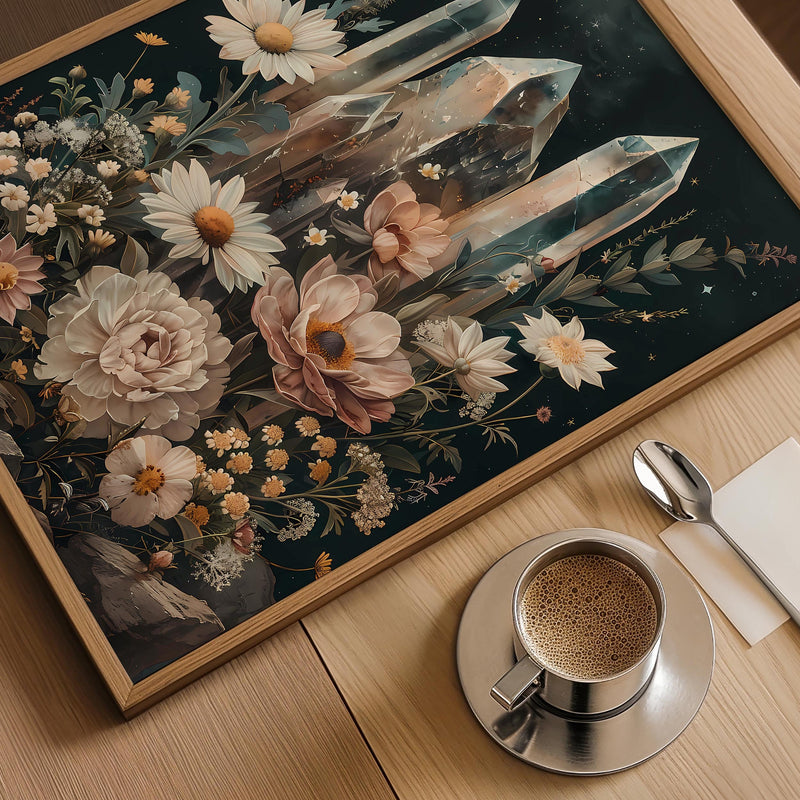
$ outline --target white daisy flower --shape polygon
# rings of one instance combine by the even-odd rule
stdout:
[[[98,174],[105,180],[116,176],[119,174],[121,166],[119,162],[112,160],[104,160],[97,163]]]
[[[100,206],[84,204],[77,211],[79,218],[88,224],[97,227],[101,225],[105,219],[104,213]]]
[[[39,235],[44,235],[51,228],[56,226],[57,222],[56,214],[52,203],[47,203],[43,208],[37,204],[31,205],[26,218],[26,228],[27,232]]]
[[[345,189],[337,200],[337,205],[344,210],[356,210],[359,206],[359,193],[355,191],[348,193]]]
[[[6,182],[0,186],[0,205],[10,211],[18,211],[26,207],[30,199],[29,193],[24,186],[14,184]]]
[[[258,204],[254,202],[241,203],[245,190],[245,180],[240,176],[234,177],[223,186],[219,180],[211,183],[207,173],[198,161],[192,160],[188,170],[178,162],[173,168],[151,176],[159,193],[142,195],[142,202],[151,213],[143,218],[147,223],[164,230],[163,239],[174,244],[169,254],[171,258],[198,258],[206,265],[212,257],[217,278],[229,293],[236,287],[245,292],[252,284],[264,285],[266,269],[279,262],[271,254],[285,249],[279,239],[269,234],[270,228],[263,222],[267,215],[253,212]]]
[[[16,131],[6,132],[0,131],[0,148],[17,148],[21,146],[21,141],[19,135]]]
[[[7,176],[16,172],[19,164],[18,160],[14,155],[0,154],[0,175]]]
[[[210,24],[208,31],[212,40],[222,46],[220,54],[222,59],[242,61],[242,73],[248,75],[260,71],[265,80],[272,80],[278,75],[291,85],[299,77],[310,83],[315,81],[314,67],[329,70],[341,69],[346,65],[335,57],[346,48],[342,42],[343,32],[334,30],[337,20],[325,18],[325,8],[304,13],[305,4],[304,0],[292,5],[290,0],[222,0],[233,19],[216,16],[205,17]]]
[[[463,330],[451,316],[447,321],[447,326],[442,344],[418,340],[420,348],[442,365],[454,371],[456,379],[460,386],[473,400],[477,400],[483,393],[500,392],[508,390],[505,385],[493,378],[497,376],[513,373],[515,369],[505,363],[515,354],[504,349],[511,337],[497,337],[483,341],[483,332],[478,321]]]
[[[48,176],[52,171],[52,164],[48,159],[42,158],[35,158],[27,161],[25,165],[25,169],[34,181],[42,179]]]
[[[536,319],[524,314],[525,325],[516,325],[525,338],[519,343],[522,348],[533,355],[537,361],[558,370],[563,380],[574,389],[578,390],[582,381],[603,388],[600,372],[616,369],[613,365],[604,359],[614,351],[598,340],[586,339],[583,326],[577,316],[564,326],[551,314],[543,309],[541,319]]]
[[[309,228],[306,236],[304,236],[304,241],[308,244],[321,246],[326,244],[327,240],[327,229],[320,230],[312,225]]]
[[[442,168],[441,164],[433,164],[429,162],[421,165],[418,171],[423,177],[437,181],[441,179]]]

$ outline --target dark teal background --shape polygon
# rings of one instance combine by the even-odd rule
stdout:
[[[697,208],[697,213],[679,228],[667,231],[670,247],[695,236],[706,237],[719,253],[724,249],[726,235],[741,249],[750,241],[789,246],[790,253],[800,251],[800,213],[635,0],[561,0],[557,3],[523,0],[508,26],[494,37],[459,54],[453,61],[473,55],[561,58],[584,65],[571,96],[571,110],[544,151],[537,174],[541,175],[616,137],[634,134],[699,137],[700,145],[681,189],[650,216],[613,240],[636,235],[643,227]],[[546,381],[519,410],[521,414],[547,404],[553,411],[552,421],[511,424],[521,452],[500,444],[483,453],[484,439],[475,431],[462,434],[458,442],[465,464],[459,478],[425,504],[402,504],[383,528],[366,537],[350,525],[341,537],[312,534],[298,542],[267,541],[262,549],[266,557],[285,566],[309,567],[322,549],[329,551],[337,566],[598,416],[794,303],[800,294],[800,266],[787,264],[759,266],[750,260],[745,280],[727,263],[712,272],[678,272],[682,287],[650,287],[653,297],[618,296],[624,307],[642,310],[688,308],[689,314],[678,319],[628,325],[598,321],[585,323],[588,336],[601,339],[618,352],[610,358],[619,369],[604,375],[605,391],[586,385],[577,393],[559,380]],[[109,83],[118,68],[124,73],[142,50],[132,33],[142,29],[168,38],[170,46],[151,49],[133,76],[152,77],[163,94],[174,85],[177,71],[189,71],[201,78],[209,99],[217,92],[219,48],[206,36],[204,14],[227,14],[218,0],[192,0],[0,89],[0,97],[22,85],[22,101],[49,92],[48,77],[65,74],[77,62]],[[381,14],[399,23],[439,6],[440,2],[395,2]],[[511,398],[520,392],[539,371],[523,353],[511,362],[521,371],[506,380]],[[287,595],[313,578],[313,573],[292,573],[277,569],[276,599]],[[452,472],[442,461],[430,467],[438,477]],[[591,263],[611,241],[583,256]],[[364,41],[364,34],[352,34],[349,47]],[[392,484],[401,485],[406,476],[394,474]],[[237,62],[227,62],[236,81]],[[703,284],[713,286],[711,294],[702,294]],[[596,311],[577,307],[589,317]]]

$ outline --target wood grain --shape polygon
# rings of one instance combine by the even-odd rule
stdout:
[[[800,390],[800,334],[795,333],[464,528],[308,617],[304,622],[400,798],[587,798],[790,798],[796,797],[800,778],[800,630],[788,624],[751,649],[713,605],[711,609],[717,636],[717,667],[708,699],[690,729],[665,753],[631,772],[587,781],[562,778],[530,769],[493,744],[472,717],[460,691],[453,656],[458,620],[469,593],[485,569],[512,547],[539,534],[558,529],[596,526],[621,531],[664,550],[656,535],[669,522],[640,491],[630,468],[631,450],[644,438],[661,438],[695,457],[715,486],[719,486],[790,435],[800,436],[800,407],[795,400]]]
[[[115,700],[126,715],[134,715],[306,614],[359,582],[447,534],[474,517],[584,453],[800,324],[800,303],[589,424],[331,573],[146,679],[132,686],[61,564],[5,469],[0,469],[0,493],[17,526],[61,599],[71,622],[92,654]],[[788,132],[800,126],[800,87],[756,33],[732,0],[704,0],[701,6],[693,0],[641,0],[644,5],[690,63],[788,191],[800,203],[800,147]],[[6,74],[32,69],[54,57],[116,30],[140,17],[174,4],[175,0],[143,0],[136,4],[56,42],[5,66]],[[710,21],[726,18],[724,39]],[[741,53],[747,53],[748,69],[741,69]]]
[[[8,519],[0,513],[0,586],[0,687],[0,720],[0,797],[4,800],[127,800],[231,798],[238,800],[293,800],[357,798],[361,800],[390,800],[392,793],[302,628],[298,624],[273,637],[268,643],[216,671],[215,675],[124,725],[116,708],[96,680],[94,667],[65,624],[62,613]]]

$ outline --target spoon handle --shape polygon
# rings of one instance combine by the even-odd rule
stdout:
[[[796,624],[800,625],[800,610],[790,601],[783,594],[750,557],[715,520],[711,519],[707,524],[715,530],[734,550],[777,600]]]

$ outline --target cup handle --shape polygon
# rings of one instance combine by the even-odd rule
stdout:
[[[520,660],[491,688],[491,697],[508,711],[513,711],[522,703],[538,691],[541,686],[541,676],[544,669],[527,655]]]

